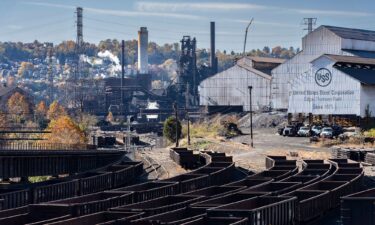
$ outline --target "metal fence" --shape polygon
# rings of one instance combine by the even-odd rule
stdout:
[[[73,144],[53,143],[48,143],[28,142],[0,142],[0,150],[96,150],[96,146],[95,145],[83,144]]]

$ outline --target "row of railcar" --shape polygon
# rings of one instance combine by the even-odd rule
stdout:
[[[162,202],[166,205],[164,209],[174,209],[167,206],[174,202],[179,202],[175,199],[186,199],[186,195],[177,196],[173,197],[173,195],[182,193],[193,190],[199,189],[207,186],[202,186],[202,184],[210,186],[211,183],[221,183],[230,179],[230,172],[234,167],[234,163],[224,163],[212,162],[212,163],[190,173],[167,181],[154,181],[126,187],[116,188],[112,187],[111,190],[95,194],[87,195],[35,205],[31,205],[21,213],[16,208],[15,210],[25,218],[25,214],[29,214],[33,211],[45,212],[44,215],[49,213],[55,216],[79,216],[91,213],[103,211],[107,208],[123,205],[135,204],[139,205],[152,204],[143,202],[152,201],[154,205]],[[156,213],[160,213],[161,208],[154,212],[150,210],[149,214]],[[10,211],[7,216],[17,216]],[[219,182],[218,179],[219,176],[226,178]],[[199,199],[200,196],[196,196],[191,199]],[[160,198],[169,198],[169,200],[161,200]],[[116,198],[125,199],[119,202]],[[211,175],[214,179],[208,179]],[[185,200],[180,203],[186,204]],[[180,207],[177,203],[175,207]],[[47,219],[54,219],[52,217]]]
[[[42,182],[33,183],[33,184],[8,185],[8,184],[0,186],[0,199],[2,199],[2,209],[7,209],[19,207],[29,204],[33,204],[68,198],[76,196],[89,194],[123,186],[132,182],[133,182],[136,177],[140,176],[143,170],[143,162],[121,161],[120,163],[102,168],[102,171],[88,172],[63,178],[57,178]]]
[[[339,205],[340,197],[344,196],[362,188],[362,183],[363,171],[359,164],[351,161],[339,159],[331,159],[329,162],[330,166],[326,166],[324,162],[312,162],[306,163],[305,171],[309,171],[309,168],[314,168],[308,173],[313,174],[319,174],[320,178],[316,181],[289,193],[284,194],[284,196],[293,196],[297,197],[296,218],[296,222],[300,224],[304,224],[319,217],[323,216],[330,210],[335,208]]]
[[[287,174],[292,175],[297,171],[295,166],[290,166],[283,169],[283,173],[279,172],[261,173],[257,175],[251,174],[245,178],[237,181],[227,179],[221,174],[223,181],[218,183],[216,173],[210,184],[215,186],[200,188],[197,190],[179,194],[183,196],[196,197],[195,201],[187,207],[180,208],[173,211],[141,218],[130,222],[129,224],[136,225],[165,224],[233,224],[254,224],[254,220],[259,222],[259,215],[263,216],[270,215],[273,213],[283,217],[285,221],[292,221],[294,217],[287,210],[289,206],[295,204],[295,197],[281,197],[271,196],[271,192],[266,192],[275,178],[284,177],[283,175]],[[220,162],[212,158],[207,161],[212,163],[205,167],[192,172],[198,174],[204,171],[211,174],[217,171],[208,169],[227,164],[225,171],[233,171],[232,163]],[[254,189],[264,187],[265,192],[257,191]],[[278,217],[274,217],[269,222],[276,221]],[[273,187],[278,184],[272,184]]]
[[[126,187],[112,189],[93,196],[87,195],[69,199],[30,206],[23,214],[38,213],[44,212],[44,221],[33,221],[29,224],[48,224],[52,225],[83,224],[98,224],[151,225],[161,224],[188,225],[210,224],[221,225],[239,225],[272,224],[279,225],[302,224],[324,214],[329,210],[337,206],[339,197],[359,189],[363,175],[362,168],[349,161],[333,160],[328,162],[312,160],[304,160],[301,172],[299,171],[295,161],[277,157],[267,157],[266,162],[268,170],[255,174],[250,173],[244,178],[239,180],[233,177],[236,171],[233,163],[219,158],[210,157],[216,153],[202,153],[206,159],[207,165],[183,175],[162,181],[154,181]],[[65,205],[68,210],[54,210],[47,205]],[[116,202],[116,198],[123,199]],[[55,217],[64,217],[59,220]],[[47,216],[48,212],[52,213]]]
[[[117,151],[98,151],[86,150],[84,151],[80,150],[74,151],[70,150],[66,151],[44,150],[2,150],[0,153],[0,178],[5,179],[19,177],[42,176],[46,176],[62,174],[73,174],[96,169],[115,162],[121,159],[123,152]]]

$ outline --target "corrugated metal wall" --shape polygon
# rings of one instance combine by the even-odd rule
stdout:
[[[249,111],[249,95],[248,86],[253,86],[252,97],[252,102],[253,110],[259,110],[269,106],[270,102],[270,79],[265,78],[254,73],[240,66],[236,65],[201,82],[199,87],[200,99],[200,105],[205,106],[212,106],[216,105],[221,106],[239,106],[243,105],[245,111]]]
[[[310,62],[323,54],[336,54],[340,55],[343,54],[341,47],[341,39],[333,33],[324,27],[320,27],[311,33],[305,36],[302,41],[302,47],[303,51],[291,59],[277,67],[272,72],[271,97],[271,104],[273,108],[280,109],[287,109],[289,96],[291,90],[290,85],[291,80],[298,76],[302,76],[311,69]]]
[[[291,93],[289,97],[289,105],[288,112],[293,113],[312,113],[318,115],[320,114],[325,115],[335,114],[350,115],[360,115],[361,111],[361,86],[360,82],[336,69],[333,66],[334,62],[325,57],[321,57],[312,64],[309,71],[305,73],[303,77],[295,77],[291,82]],[[319,86],[316,81],[315,76],[316,72],[322,68],[328,69],[331,72],[332,78],[330,82],[327,86]]]

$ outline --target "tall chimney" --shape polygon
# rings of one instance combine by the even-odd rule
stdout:
[[[211,22],[210,25],[210,43],[211,45],[210,62],[212,73],[212,74],[216,74],[217,72],[217,59],[215,53],[216,52],[215,45],[215,22]]]
[[[123,92],[124,86],[125,69],[125,42],[126,41],[122,40],[121,51],[122,49],[121,60],[121,110],[124,114],[124,90]]]
[[[148,47],[148,34],[147,27],[141,27],[139,31],[138,32],[138,69],[139,73],[143,74],[147,74],[148,72],[148,55],[147,51]]]

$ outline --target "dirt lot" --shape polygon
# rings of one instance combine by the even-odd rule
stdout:
[[[265,169],[265,155],[290,155],[290,152],[297,152],[299,156],[294,159],[308,158],[313,159],[328,159],[330,156],[330,152],[328,148],[322,148],[311,145],[308,138],[294,137],[287,137],[279,136],[274,128],[262,128],[254,130],[254,148],[250,148],[249,144],[250,140],[250,135],[244,135],[228,140],[213,138],[197,138],[191,141],[194,143],[205,143],[204,145],[200,145],[201,148],[224,152],[232,156],[237,165],[255,171],[260,171]],[[151,151],[146,151],[145,154],[154,161],[162,165],[169,174],[171,176],[186,172],[169,158],[169,148],[158,148]],[[246,134],[248,130],[242,131]]]
[[[284,137],[277,134],[275,129],[270,128],[254,129],[254,148],[250,148],[250,135],[244,135],[222,142],[215,142],[213,148],[218,151],[223,151],[233,156],[235,162],[242,167],[251,169],[257,171],[264,170],[265,155],[285,155],[290,156],[290,152],[297,152],[299,156],[294,159],[308,158],[311,159],[328,159],[330,156],[330,152],[328,148],[317,147],[310,144],[308,138],[296,137]],[[243,130],[244,134],[249,133],[247,130]]]

